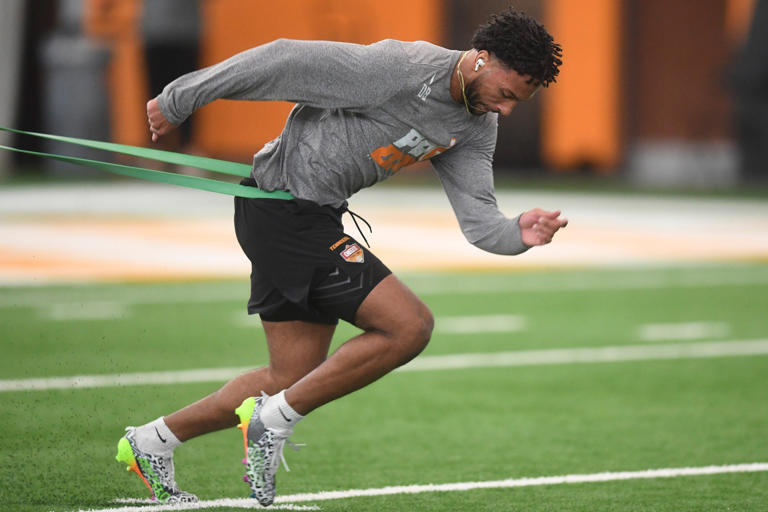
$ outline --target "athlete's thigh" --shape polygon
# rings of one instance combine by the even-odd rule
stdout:
[[[428,307],[401,281],[393,273],[382,279],[367,296],[358,308],[355,318],[355,325],[364,330],[374,329],[389,332],[397,330],[412,330],[414,326],[431,331],[434,319]]]
[[[332,337],[335,330],[335,325],[322,324],[299,321],[282,321],[278,322],[262,321],[266,336],[270,359],[269,364],[272,371],[279,375],[289,377],[297,380],[305,375],[321,364],[327,357]]]

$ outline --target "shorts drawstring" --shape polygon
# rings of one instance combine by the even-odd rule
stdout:
[[[361,216],[350,210],[346,207],[345,212],[349,213],[358,231],[362,237],[367,247],[370,248],[370,246],[356,219],[357,217],[364,222],[369,229],[370,233],[372,233],[372,229],[370,224]]]

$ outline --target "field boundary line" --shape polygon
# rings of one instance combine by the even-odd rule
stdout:
[[[768,355],[768,339],[667,344],[612,346],[587,348],[556,349],[421,356],[394,372],[432,371],[462,369],[587,363],[602,363],[639,361]],[[218,368],[130,373],[121,374],[0,380],[0,392],[29,391],[39,391],[53,389],[72,389],[172,384],[225,381],[254,367],[225,367]]]
[[[283,504],[311,502],[366,497],[439,492],[456,492],[483,489],[493,489],[568,484],[593,483],[631,480],[714,475],[735,473],[768,472],[768,463],[759,462],[729,465],[653,469],[638,471],[606,472],[589,474],[576,474],[556,476],[529,477],[489,481],[461,482],[440,484],[389,486],[380,488],[354,489],[278,496],[275,500],[276,508]],[[192,504],[126,506],[102,509],[82,509],[78,512],[150,512],[172,510],[196,510],[223,506],[246,509],[263,509],[255,499],[230,499],[208,500]]]

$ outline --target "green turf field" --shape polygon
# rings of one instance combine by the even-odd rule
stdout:
[[[436,484],[768,462],[768,265],[756,263],[689,267],[510,273],[424,274],[402,276],[433,310],[438,322],[431,344],[410,370],[398,372],[359,392],[316,411],[297,427],[292,441],[308,444],[299,452],[285,451],[292,472],[278,471],[278,495],[418,484]],[[243,312],[248,282],[163,283],[0,288],[0,384],[7,387],[0,395],[0,511],[67,511],[146,506],[114,502],[119,498],[147,498],[146,488],[114,460],[114,449],[125,425],[144,423],[215,390],[222,381],[7,391],[9,380],[22,387],[27,379],[256,366],[266,363],[266,347],[258,322]],[[723,511],[768,511],[768,471],[753,472],[439,492],[303,501],[295,506],[313,510],[438,511]],[[190,441],[176,451],[177,482],[204,500],[246,497],[240,432],[234,429]],[[482,354],[485,362],[461,368],[443,368],[443,355]],[[608,347],[606,361],[597,362],[580,349]],[[682,356],[658,357],[651,354],[681,347],[690,349]],[[355,328],[339,326],[336,343],[355,333]],[[704,357],[714,341],[722,352]],[[204,510],[239,510],[219,505]],[[435,365],[432,369],[417,366],[421,360]],[[619,361],[629,348],[635,357]],[[747,345],[752,352],[729,351]]]

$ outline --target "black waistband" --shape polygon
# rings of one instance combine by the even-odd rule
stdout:
[[[344,212],[349,213],[357,229],[366,245],[370,248],[370,245],[359,225],[356,219],[360,219],[368,228],[370,233],[372,233],[372,227],[368,221],[358,214],[350,210],[345,202],[342,206],[337,208],[330,205],[318,205],[332,210],[340,217]],[[241,185],[259,188],[256,180],[251,177],[245,177],[240,182]],[[297,198],[295,201],[300,202],[304,202],[318,204],[311,201]]]

